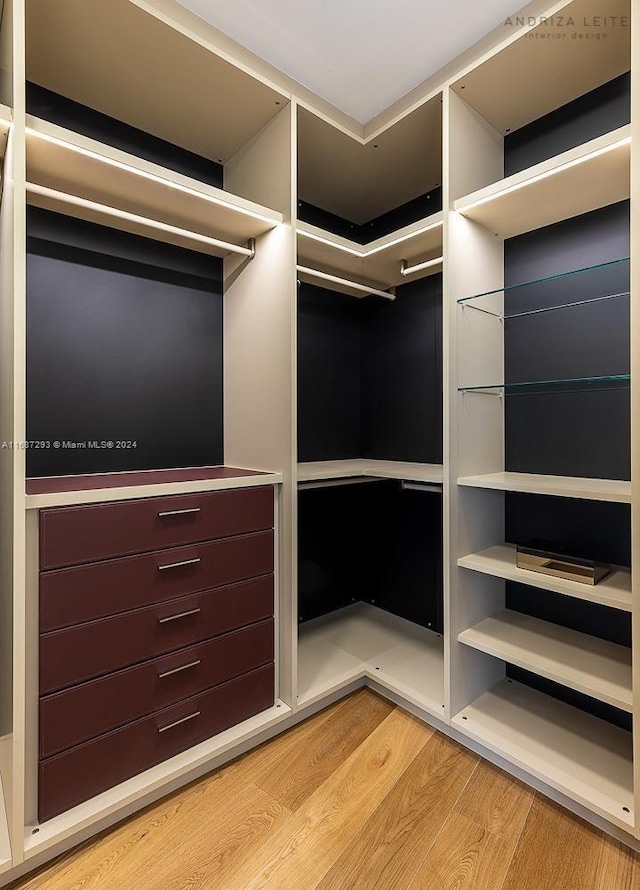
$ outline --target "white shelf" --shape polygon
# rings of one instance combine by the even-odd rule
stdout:
[[[508,238],[570,218],[628,198],[630,193],[630,152],[631,127],[625,126],[477,191],[454,202],[455,210],[503,238]]]
[[[517,612],[506,610],[460,633],[457,639],[464,644],[625,711],[632,712],[632,681],[631,650],[626,647]]]
[[[207,474],[204,467],[191,470],[166,471],[160,470],[97,474],[86,476],[53,477],[41,479],[27,479],[25,505],[27,509],[36,509],[153,497],[227,490],[260,486],[282,484],[283,474],[255,471],[248,471],[237,468],[226,467],[224,475]]]
[[[9,130],[13,116],[11,108],[0,103],[0,159],[4,158]]]
[[[363,477],[369,477],[441,484],[443,480],[443,469],[442,465],[411,463],[391,461],[380,461],[369,459],[343,460],[319,462],[308,462],[298,464],[298,482]]]
[[[622,503],[631,503],[631,483],[626,481],[518,473],[510,472],[501,472],[458,478],[458,484],[462,486],[507,491],[514,491],[580,499]]]
[[[444,696],[444,650],[442,636],[362,602],[350,606],[302,625],[299,631],[298,670],[298,705],[304,708],[359,679],[369,678],[391,691],[401,695],[410,702],[442,719]]]
[[[585,807],[627,831],[633,826],[633,789],[632,734],[539,692],[512,681],[502,681],[454,717],[451,724],[466,736]]]
[[[413,275],[404,276],[401,272],[403,259],[410,266],[442,256],[443,232],[443,213],[439,212],[381,238],[363,245],[301,221],[297,223],[298,258],[301,264],[327,271],[363,279],[367,284],[377,282],[379,286],[386,287],[403,284],[421,276],[441,272],[442,266],[436,265]]]
[[[163,224],[190,233],[247,247],[248,242],[282,222],[282,214],[234,195],[37,118],[27,116],[27,180],[38,186]],[[86,206],[71,205],[61,199],[29,194],[30,203],[73,216],[220,256],[228,255],[230,250],[140,223],[124,220]]]
[[[501,544],[476,553],[470,554],[458,559],[458,566],[481,573],[579,599],[630,612],[632,607],[631,592],[631,571],[616,567],[610,575],[594,586],[519,568],[516,564],[516,549],[513,545]]]

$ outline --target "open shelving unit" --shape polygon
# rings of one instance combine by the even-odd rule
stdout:
[[[79,271],[97,241],[73,242],[73,232],[93,232],[112,273],[151,283],[142,347],[161,326],[163,285],[194,289],[207,310],[216,305],[221,394],[201,409],[198,433],[215,417],[223,432],[219,453],[204,456],[200,467],[173,457],[157,469],[83,469],[28,475],[25,450],[5,451],[0,462],[0,572],[0,882],[1,886],[179,786],[206,773],[359,686],[369,685],[639,850],[640,738],[636,719],[638,620],[634,603],[638,558],[637,436],[629,421],[628,400],[638,409],[638,245],[628,237],[626,201],[638,228],[638,114],[628,109],[631,32],[640,41],[640,18],[629,0],[570,0],[550,5],[546,23],[510,22],[367,125],[352,120],[218,32],[174,0],[4,0],[0,57],[11,42],[10,89],[0,94],[0,148],[3,161],[0,242],[0,440],[24,442],[32,378],[25,370],[34,353],[32,256],[51,258],[44,243],[58,220],[63,250],[55,258]],[[276,694],[273,708],[41,824],[37,821],[38,510],[259,485],[276,487]],[[613,569],[595,586],[517,568],[515,547],[549,532]],[[75,309],[40,275],[49,320],[77,318],[101,290],[82,284]],[[143,408],[168,427],[172,405],[164,376]],[[184,354],[215,351],[206,329],[192,323]],[[573,37],[606,8],[606,40]],[[169,367],[181,344],[176,325],[158,353]],[[118,324],[120,355],[138,355],[137,343],[121,346],[132,325]],[[190,318],[183,289],[178,320]]]

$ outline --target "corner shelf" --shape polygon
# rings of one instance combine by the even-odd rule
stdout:
[[[514,611],[505,610],[460,633],[457,638],[463,644],[572,689],[627,712],[632,712],[632,681],[631,650],[623,646]]]
[[[232,250],[198,240],[198,236],[230,243],[230,247],[248,242],[283,222],[282,214],[234,195],[37,118],[27,115],[27,178],[30,183],[55,193],[44,196],[31,193],[28,198],[32,204],[84,219],[220,256],[227,256]],[[109,208],[143,218],[142,222],[123,220],[108,213]],[[161,230],[163,226],[182,230],[183,235]],[[66,194],[81,200],[70,204],[62,199]],[[102,210],[83,205],[83,203],[102,205]],[[157,224],[145,226],[144,219]]]
[[[634,826],[633,805],[633,743],[631,733],[519,683],[505,680],[482,695],[453,718],[453,727],[505,760],[585,807],[627,831]]]
[[[431,274],[441,271],[441,263],[435,263],[423,270],[419,270],[413,275],[402,272],[402,261],[407,261],[409,267],[434,260],[441,260],[443,239],[443,213],[439,212],[381,238],[363,245],[301,221],[297,223],[298,260],[329,271],[352,276],[359,276],[382,283],[383,287],[395,286],[418,278],[420,271]]]
[[[411,463],[392,461],[379,461],[371,459],[355,459],[318,462],[298,463],[298,482],[368,477],[440,484],[444,481],[443,465]]]
[[[299,654],[298,706],[304,708],[353,683],[366,678],[442,719],[444,700],[444,644],[440,635],[365,603],[356,603],[343,609],[310,621],[299,628]]]
[[[506,239],[630,198],[630,168],[631,126],[627,125],[477,191],[454,202],[453,209],[497,235]]]
[[[458,486],[507,491],[512,491],[608,502],[631,503],[631,482],[627,481],[546,475],[511,472],[500,472],[491,474],[472,475],[458,478]]]
[[[610,575],[593,587],[582,583],[519,568],[516,564],[516,549],[514,545],[502,544],[457,559],[459,567],[563,595],[584,600],[628,612],[632,611],[631,582],[631,571],[621,568],[615,568]]]

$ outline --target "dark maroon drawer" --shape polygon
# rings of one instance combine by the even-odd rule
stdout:
[[[274,545],[273,530],[136,556],[120,558],[92,564],[51,571],[40,575],[40,632],[46,632],[99,618],[272,572],[274,565]]]
[[[173,651],[272,616],[274,604],[274,580],[271,574],[259,578],[220,588],[73,627],[40,635],[40,691],[42,695]]]
[[[274,660],[274,621],[270,619],[142,664],[43,698],[40,703],[40,757],[45,758],[195,695]]]
[[[93,505],[42,510],[40,514],[40,569],[44,570],[208,540],[239,535],[272,528],[274,523],[274,495],[272,486],[203,493]]]
[[[39,820],[43,822],[192,746],[272,706],[274,702],[274,667],[272,663],[199,695],[62,753],[41,761],[39,768]]]

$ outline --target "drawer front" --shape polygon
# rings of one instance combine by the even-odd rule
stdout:
[[[40,569],[44,570],[209,540],[245,534],[272,528],[274,516],[273,486],[144,499],[125,502],[42,510],[40,514]]]
[[[39,821],[43,822],[165,760],[272,706],[274,702],[274,666],[268,665],[197,696],[41,762],[39,766]]]
[[[262,577],[77,626],[40,635],[40,691],[42,695],[170,652],[270,617],[274,609],[274,580],[271,574]]]
[[[46,758],[185,699],[274,661],[274,623],[271,619],[154,660],[43,698],[40,703],[40,758]]]
[[[40,575],[40,631],[45,632],[74,625],[231,583],[274,572],[274,541],[273,530],[131,557],[127,557],[72,568],[55,570]]]

